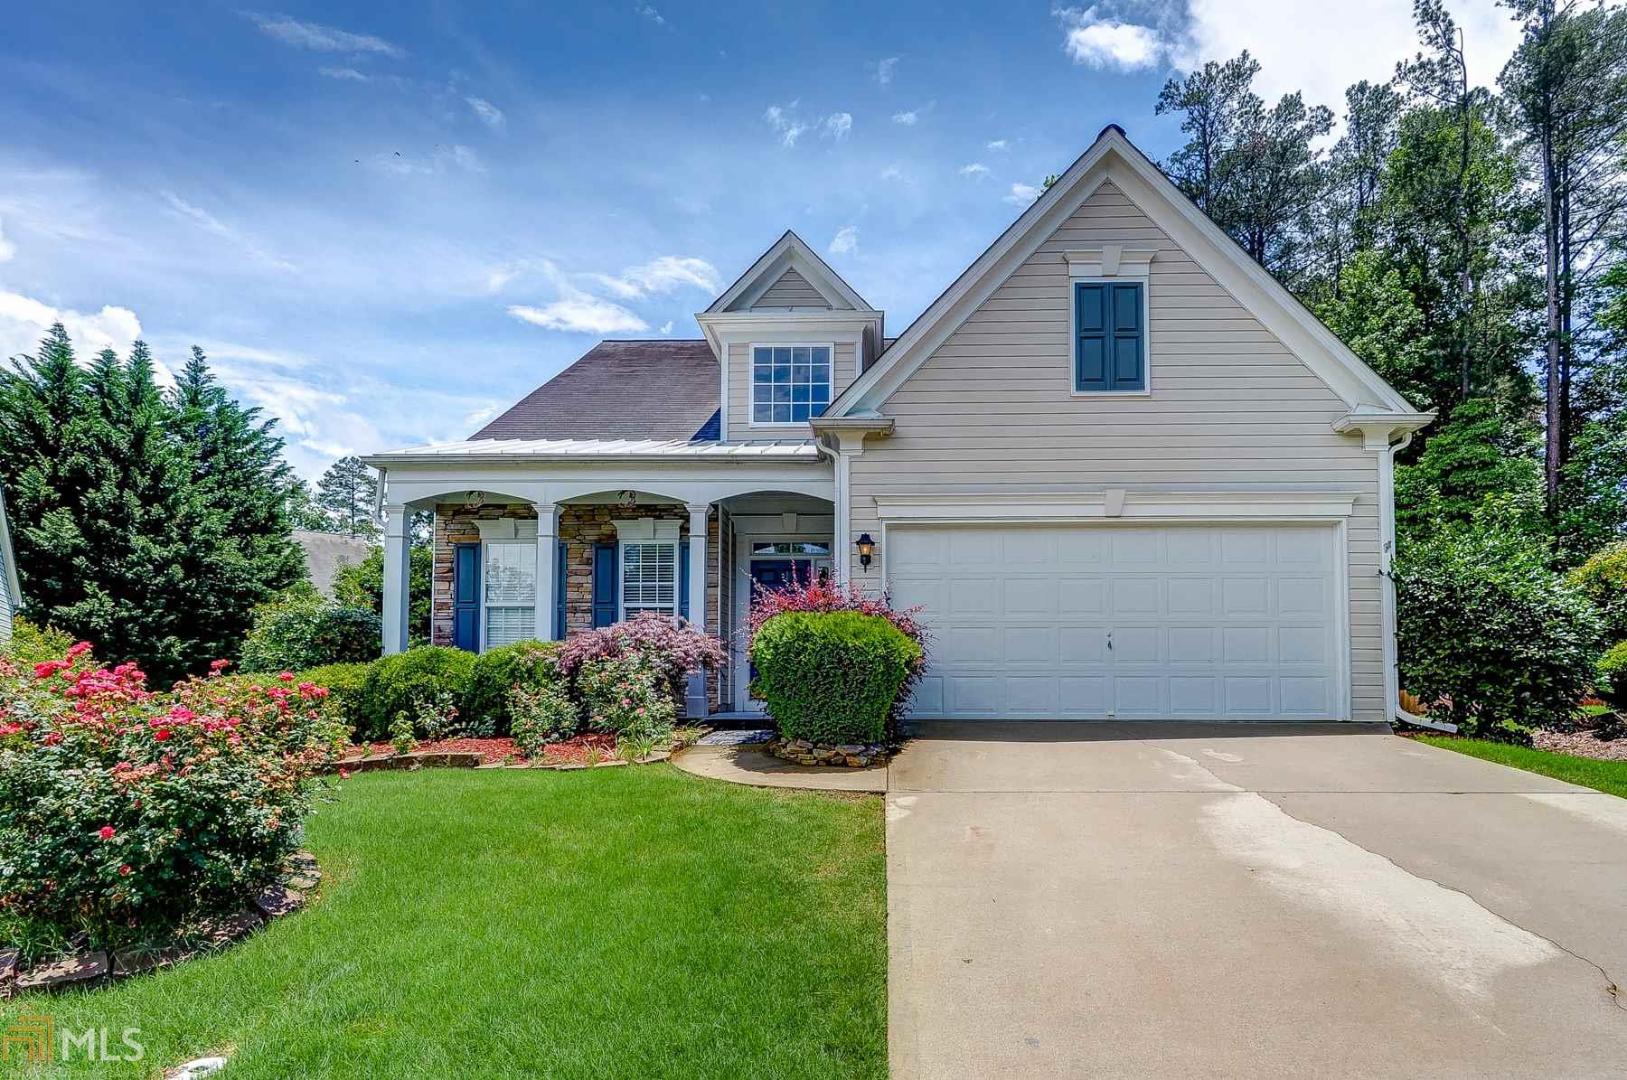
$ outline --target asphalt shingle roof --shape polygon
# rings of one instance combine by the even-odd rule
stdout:
[[[720,374],[716,359],[706,340],[617,340],[600,342],[578,360],[472,435],[471,439],[587,439],[690,440],[707,429],[717,438],[712,418],[719,408]]]

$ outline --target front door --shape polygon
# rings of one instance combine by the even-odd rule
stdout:
[[[829,572],[824,566],[816,569],[815,560],[808,558],[756,558],[751,559],[750,568],[751,595],[753,602],[760,591],[778,592],[799,582],[804,583],[810,582],[816,573]],[[756,699],[750,699],[747,707],[760,712],[764,704]],[[756,679],[756,667],[748,662],[748,679]]]

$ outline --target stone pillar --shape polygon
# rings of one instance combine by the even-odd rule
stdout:
[[[536,639],[546,641],[555,639],[557,533],[558,505],[537,503],[537,519],[536,556],[537,562],[535,599],[534,632]]]
[[[404,505],[386,505],[383,551],[383,651],[387,656],[407,650],[409,637],[410,545],[410,511]]]
[[[709,504],[688,504],[689,520],[688,548],[689,566],[689,582],[688,607],[690,623],[695,630],[708,631],[706,615],[707,581],[707,552]],[[705,717],[709,712],[706,677],[703,673],[690,677],[686,695],[686,710],[691,717]]]

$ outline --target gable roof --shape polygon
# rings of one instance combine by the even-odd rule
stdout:
[[[1420,414],[1179,190],[1157,166],[1136,148],[1117,125],[1109,125],[1077,160],[967,268],[827,410],[826,418],[872,413],[1108,178],[1226,291],[1231,294],[1351,408],[1417,419]]]
[[[747,309],[782,278],[788,270],[794,270],[828,301],[832,308],[866,311],[875,310],[854,290],[804,241],[793,230],[788,230],[772,245],[706,309],[705,315]]]
[[[511,439],[536,440],[602,439],[685,440],[700,438],[720,406],[720,368],[706,340],[605,340],[471,436],[472,440]]]

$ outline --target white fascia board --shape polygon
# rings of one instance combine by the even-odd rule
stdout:
[[[1357,496],[1354,492],[1279,492],[1228,491],[1220,492],[1139,492],[1116,489],[1082,493],[1006,493],[957,496],[953,494],[874,494],[878,517],[888,524],[918,523],[1013,525],[1076,522],[1258,522],[1339,521],[1351,516]]]
[[[1413,413],[1413,407],[1349,349],[1185,196],[1119,132],[1110,127],[900,338],[869,371],[832,404],[831,414],[878,409],[932,354],[1105,180],[1110,180],[1196,262],[1314,372],[1352,409],[1365,405],[1396,413]]]
[[[809,246],[794,231],[788,230],[759,257],[707,310],[708,314],[722,313],[743,302],[749,303],[768,289],[789,268],[794,267],[834,305],[856,310],[873,310],[870,305]]]

